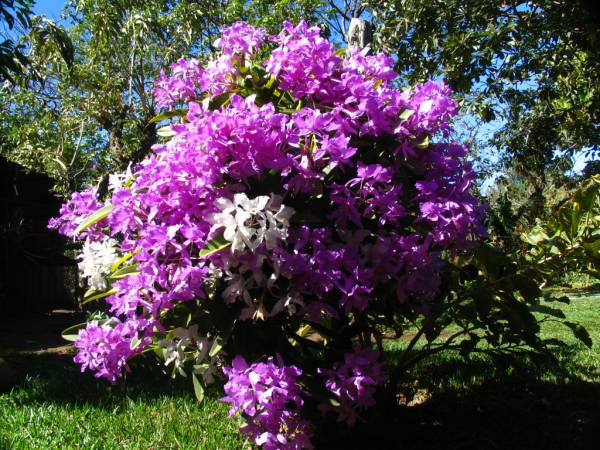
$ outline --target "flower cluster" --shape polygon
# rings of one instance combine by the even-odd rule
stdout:
[[[105,378],[114,383],[124,370],[128,370],[127,360],[139,353],[141,349],[150,343],[150,337],[145,333],[140,333],[140,330],[146,330],[150,328],[146,320],[130,321],[123,323],[115,319],[101,324],[97,321],[90,322],[85,329],[81,330],[75,345],[78,352],[74,359],[77,363],[81,364],[81,371],[88,370],[95,371],[98,378]]]
[[[171,109],[170,139],[154,146],[152,154],[123,176],[114,177],[107,199],[99,199],[94,188],[75,194],[50,225],[66,235],[118,250],[113,254],[87,244],[82,266],[94,289],[111,288],[104,299],[114,319],[105,324],[92,323],[79,335],[77,363],[112,381],[123,375],[129,358],[151,346],[184,374],[184,365],[204,355],[197,342],[217,342],[217,338],[227,336],[227,354],[238,354],[243,347],[245,358],[260,358],[264,349],[245,333],[252,328],[271,349],[296,362],[307,355],[289,342],[304,339],[296,331],[316,326],[328,332],[327,339],[317,339],[311,345],[331,346],[339,329],[356,329],[356,335],[339,337],[349,351],[370,330],[347,326],[350,322],[371,324],[390,314],[428,314],[438,301],[444,255],[465,251],[484,234],[481,222],[482,209],[470,191],[474,177],[463,146],[447,141],[458,106],[446,85],[430,81],[406,90],[396,88],[392,58],[355,49],[338,52],[313,26],[285,23],[279,35],[267,37],[265,30],[239,22],[224,30],[215,45],[222,52],[202,68],[197,60],[178,60],[155,84],[154,95],[159,106]],[[280,359],[250,366],[239,356],[227,373],[227,399],[251,421],[245,430],[266,448],[297,448],[308,446],[307,425],[301,418],[301,369],[285,366]],[[342,364],[313,361],[311,367],[326,367],[322,389],[337,397],[339,420],[353,425],[360,409],[373,405],[373,389],[383,381],[376,353],[366,349],[347,355]],[[75,236],[85,218],[103,206],[107,215]],[[110,275],[107,268],[117,255],[129,260],[126,270]],[[186,335],[191,320],[198,325],[199,338]]]
[[[378,361],[378,352],[368,348],[345,354],[343,364],[335,363],[332,369],[326,370],[322,369],[318,372],[326,378],[325,386],[335,397],[338,403],[335,407],[329,404],[320,406],[323,411],[332,411],[338,414],[338,421],[346,422],[350,427],[355,424],[358,418],[358,411],[373,406],[375,402],[373,396],[376,386],[384,381],[383,365]]]
[[[91,186],[81,192],[75,192],[67,202],[60,207],[60,217],[51,219],[48,225],[49,228],[56,229],[62,234],[72,238],[76,237],[74,233],[82,222],[89,216],[102,207],[102,203],[98,200],[96,188]],[[82,231],[77,237],[81,239],[101,240],[106,238],[106,234],[102,231],[106,224],[104,219]]]
[[[251,200],[243,193],[236,193],[232,202],[227,198],[218,198],[215,203],[220,211],[209,215],[206,220],[213,225],[213,229],[224,228],[223,235],[225,240],[231,242],[231,248],[232,252],[241,251],[246,248],[253,252],[264,242],[267,249],[272,250],[277,243],[287,238],[287,230],[289,226],[289,220],[295,211],[291,208],[281,204],[281,196],[272,195],[271,197],[259,196]]]
[[[94,241],[86,240],[83,246],[82,252],[79,257],[80,261],[78,267],[82,277],[87,279],[90,288],[96,291],[102,291],[107,289],[107,283],[106,276],[111,273],[111,266],[121,258],[117,252],[117,242],[113,239],[107,239],[103,241]]]
[[[228,379],[224,387],[226,395],[222,400],[231,404],[230,415],[234,415],[238,412],[243,412],[248,419],[248,424],[241,428],[242,432],[251,436],[256,444],[268,450],[293,450],[312,447],[308,438],[308,424],[300,418],[299,411],[304,402],[296,380],[303,372],[295,366],[286,366],[278,355],[276,364],[271,357],[265,362],[255,363],[249,366],[242,356],[237,355],[232,362],[232,366],[222,368]]]

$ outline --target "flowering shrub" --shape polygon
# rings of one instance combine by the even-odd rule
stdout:
[[[171,66],[171,74],[162,73],[153,91],[158,105],[169,110],[155,120],[173,120],[158,132],[169,139],[153,147],[153,153],[128,173],[113,176],[108,197],[101,200],[93,188],[73,195],[50,226],[85,243],[80,264],[91,288],[85,299],[104,299],[111,320],[90,323],[76,336],[77,363],[112,382],[123,376],[132,357],[148,349],[154,349],[176,373],[192,374],[196,391],[216,376],[226,377],[224,401],[232,403],[231,414],[241,414],[247,423],[241,430],[265,448],[310,448],[310,415],[332,412],[335,419],[353,425],[374,402],[374,392],[386,379],[381,351],[372,349],[384,326],[394,328],[410,319],[435,317],[446,296],[442,288],[446,257],[463,255],[485,232],[480,223],[482,210],[469,191],[475,175],[465,159],[466,147],[448,140],[451,118],[459,110],[446,85],[430,81],[408,90],[397,89],[392,59],[354,49],[338,51],[315,29],[302,22],[296,26],[285,22],[280,35],[267,37],[265,31],[240,22],[225,30],[215,44],[222,52],[203,68],[194,60],[180,60]]]

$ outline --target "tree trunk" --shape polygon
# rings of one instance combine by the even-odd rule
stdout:
[[[349,26],[348,37],[348,46],[363,49],[371,43],[372,37],[371,25],[368,21],[361,19],[356,18],[352,18]]]

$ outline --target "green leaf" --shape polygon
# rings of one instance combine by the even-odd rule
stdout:
[[[197,364],[193,365],[193,367],[194,373],[198,374],[202,374],[209,370],[211,366],[210,364],[206,363],[202,364]]]
[[[122,257],[111,266],[111,272],[113,272],[114,273],[121,265],[132,257],[132,254],[129,252],[125,254]]]
[[[550,238],[548,236],[541,227],[537,226],[531,230],[528,234],[523,234],[522,239],[526,242],[534,246],[536,246],[540,243]]]
[[[73,235],[76,235],[108,216],[109,212],[115,207],[109,204],[101,208],[83,220],[75,230]]]
[[[514,279],[515,285],[525,300],[529,303],[533,303],[541,294],[541,290],[536,282],[532,279],[524,275],[517,275]]]
[[[427,135],[425,138],[421,140],[414,143],[415,147],[416,147],[419,149],[426,149],[428,148],[430,143],[429,138]]]
[[[222,341],[220,338],[216,338],[214,341],[212,346],[209,352],[209,357],[213,357],[217,355],[221,350],[223,346]]]
[[[415,112],[415,110],[405,109],[400,113],[399,118],[402,120],[406,120],[412,116]]]
[[[228,247],[231,245],[231,242],[225,240],[222,232],[220,234],[211,239],[206,243],[205,247],[200,250],[199,255],[201,257],[207,257]]]
[[[226,92],[210,99],[210,109],[213,110],[217,109],[226,105],[229,101],[232,95],[232,92]]]
[[[137,268],[137,264],[133,264],[126,266],[110,274],[108,278],[115,280],[125,278],[126,276],[138,274]]]
[[[584,248],[589,252],[593,254],[596,254],[600,252],[600,239],[599,239],[592,242],[583,244]]]
[[[84,296],[84,300],[81,303],[81,305],[84,305],[92,301],[100,299],[106,297],[115,293],[118,291],[117,288],[111,288],[111,289],[105,292],[100,293],[93,295],[85,297]]]
[[[176,109],[174,110],[165,112],[157,115],[148,121],[149,124],[159,122],[163,120],[164,120],[175,117],[184,117],[187,115],[188,111],[187,109]]]
[[[271,76],[265,85],[266,90],[267,89],[271,89],[271,88],[274,84],[276,80],[277,79],[273,76]]]
[[[348,50],[344,47],[337,49],[334,55],[340,57],[344,57],[346,54]]]
[[[176,133],[171,127],[172,126],[167,125],[167,126],[162,127],[157,130],[156,133],[159,136],[167,138],[173,137]]]
[[[569,322],[562,322],[571,329],[575,337],[589,348],[591,348],[593,344],[592,340],[587,330],[581,325],[577,323]]]
[[[202,384],[194,373],[192,373],[192,379],[194,391],[196,397],[199,403],[202,403],[204,399],[204,388]]]
[[[130,348],[131,350],[135,350],[142,342],[142,341],[139,337],[135,336],[130,343]]]
[[[329,403],[334,407],[338,408],[341,404],[338,400],[333,398],[329,398]]]
[[[536,319],[529,310],[526,304],[517,300],[511,293],[499,292],[498,299],[499,300],[498,305],[502,310],[504,312],[509,323],[514,330],[528,334],[536,334],[539,330],[539,325]]]
[[[482,244],[476,248],[474,253],[478,264],[478,268],[484,272],[488,277],[497,278],[501,274],[503,269],[509,264],[509,260],[504,252],[498,248],[486,244]]]

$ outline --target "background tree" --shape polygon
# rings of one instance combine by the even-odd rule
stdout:
[[[15,43],[14,33],[18,28],[27,29],[30,27],[32,0],[0,0],[0,83],[6,80],[13,81],[14,74],[22,72],[22,67],[27,63],[27,59],[24,53],[24,46],[17,41]]]
[[[591,2],[580,0],[565,2],[550,1],[436,0],[425,2],[417,0],[367,2],[377,25],[376,46],[397,55],[397,68],[409,83],[442,76],[463,100],[466,111],[474,115],[478,123],[494,121],[497,131],[487,144],[500,156],[494,168],[512,168],[532,187],[526,215],[529,221],[543,213],[544,191],[549,180],[546,173],[564,165],[576,151],[585,149],[589,152],[598,152],[600,141],[598,122],[600,111],[599,62],[598,13]]]
[[[19,87],[5,86],[1,92],[0,129],[2,153],[27,168],[47,173],[56,179],[58,192],[69,192],[85,181],[91,181],[112,169],[121,169],[145,155],[156,141],[156,125],[147,123],[156,113],[151,93],[152,85],[164,63],[192,53],[202,55],[209,46],[213,34],[221,22],[224,2],[216,0],[147,2],[134,0],[106,1],[75,0],[68,3],[64,13],[66,21],[71,24],[66,31],[73,48],[74,60],[72,65],[66,64],[57,47],[38,33],[29,33],[28,38],[30,67],[19,79]],[[36,18],[39,23],[46,23],[46,19]]]
[[[376,29],[374,47],[397,55],[397,67],[407,84],[443,76],[461,98],[469,123],[461,129],[470,132],[481,178],[509,168],[528,185],[529,198],[523,212],[527,223],[544,212],[544,190],[553,177],[546,174],[569,167],[572,154],[582,149],[592,152],[598,151],[600,104],[597,14],[587,1],[557,2],[547,0],[507,2],[487,0],[448,1],[286,0],[164,0],[160,2],[71,0],[64,11],[76,62],[70,69],[58,56],[61,48],[29,34],[30,58],[36,64],[20,77],[20,88],[3,87],[0,119],[2,153],[31,169],[49,173],[58,180],[58,191],[66,192],[114,168],[121,168],[145,155],[156,140],[156,127],[148,122],[156,113],[150,90],[164,62],[192,54],[201,58],[212,51],[211,42],[218,27],[239,19],[266,27],[273,33],[282,20],[298,21],[301,17],[318,24],[341,45],[351,17],[372,19]],[[488,131],[475,133],[483,127]]]

